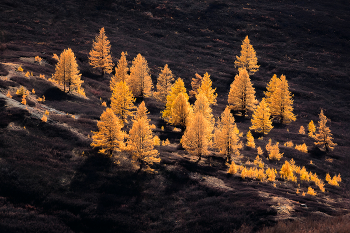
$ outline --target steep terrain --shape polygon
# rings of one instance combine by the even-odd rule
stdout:
[[[0,228],[3,232],[231,232],[242,227],[242,231],[255,231],[285,219],[299,220],[309,216],[318,218],[349,214],[350,206],[350,156],[349,152],[350,102],[350,58],[350,8],[346,1],[245,1],[163,1],[157,0],[115,1],[111,0],[97,1],[31,1],[3,0],[0,5]],[[156,174],[138,173],[126,156],[118,166],[114,158],[105,158],[90,147],[92,131],[97,131],[96,123],[104,109],[100,100],[110,102],[109,78],[103,77],[88,65],[88,55],[93,40],[101,27],[105,29],[112,46],[112,56],[116,64],[122,51],[127,51],[130,62],[139,52],[146,58],[150,67],[154,84],[162,67],[167,63],[175,76],[183,78],[188,90],[194,73],[209,73],[218,94],[218,104],[212,108],[217,118],[225,108],[230,85],[237,73],[233,63],[240,51],[241,42],[247,34],[257,53],[260,70],[251,78],[259,101],[263,97],[266,85],[274,74],[286,74],[294,100],[294,110],[298,120],[286,126],[277,125],[263,140],[256,139],[257,146],[265,147],[269,138],[281,143],[292,140],[294,144],[307,143],[311,152],[306,154],[281,145],[284,156],[280,162],[270,162],[264,155],[263,162],[279,170],[285,160],[294,159],[296,163],[324,179],[327,173],[334,175],[340,173],[343,178],[339,188],[325,184],[326,192],[315,196],[296,194],[297,184],[279,179],[274,187],[270,182],[260,182],[227,175],[224,160],[213,150],[211,155],[198,163],[179,146],[181,132],[175,131],[160,118],[161,104],[152,98],[145,99],[152,123],[157,126],[154,132],[163,140],[169,138],[171,145],[158,147],[162,161],[154,166]],[[53,53],[59,54],[68,47],[72,48],[77,58],[87,98],[66,94],[39,75],[50,77],[54,73],[56,61],[52,57]],[[320,109],[324,109],[325,114],[330,120],[328,124],[338,145],[333,152],[325,154],[314,148],[312,139],[297,133],[302,124],[305,128],[310,120],[317,122]],[[9,89],[13,94],[21,85],[36,92],[28,97],[27,106],[20,104],[21,98],[14,95],[12,99],[5,96]],[[252,162],[256,155],[255,150],[243,149],[240,164]],[[251,124],[250,119],[237,119],[238,129],[246,134]],[[49,120],[45,124],[40,119],[46,110],[50,111]],[[33,62],[36,55],[44,58],[42,63]],[[37,98],[45,95],[47,101],[38,103]],[[301,183],[301,189],[306,191],[309,184]],[[33,76],[25,77],[26,71],[33,72]],[[24,69],[23,73],[15,70],[20,66]]]

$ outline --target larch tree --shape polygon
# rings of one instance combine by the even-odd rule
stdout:
[[[154,136],[149,123],[147,116],[143,116],[134,120],[133,125],[129,132],[129,136],[127,142],[127,151],[132,155],[132,160],[135,164],[139,165],[139,172],[144,168],[149,171],[150,170],[154,170],[148,167],[154,163],[159,163],[161,159],[158,157],[159,153],[154,147]]]
[[[126,58],[127,52],[122,52],[116,68],[115,69],[115,75],[111,77],[110,86],[111,91],[113,92],[113,90],[117,83],[121,81],[125,82],[127,85],[129,76],[128,73],[129,69],[128,67],[128,63]]]
[[[285,124],[287,124],[291,122],[296,120],[296,116],[293,113],[293,96],[289,90],[289,87],[288,82],[285,75],[281,75],[281,77],[276,81],[275,88],[272,88],[273,92],[272,93],[269,91],[265,92],[266,100],[270,109],[272,117],[277,118],[279,119],[280,123]]]
[[[168,92],[166,104],[164,111],[162,111],[162,118],[169,122],[170,122],[171,114],[171,110],[173,106],[175,100],[179,93],[183,93],[187,100],[189,99],[188,95],[187,95],[185,86],[183,80],[180,78],[178,78],[172,86],[169,93]]]
[[[316,132],[316,128],[314,124],[313,120],[311,120],[308,125],[308,136],[312,138],[316,135],[313,134]]]
[[[144,117],[148,119],[149,121],[148,116],[149,113],[144,101],[142,101],[139,105],[134,115],[134,119],[135,121],[139,119],[144,118]]]
[[[218,122],[214,132],[214,144],[221,154],[225,156],[227,161],[228,162],[232,160],[232,156],[236,155],[237,157],[240,153],[240,149],[242,149],[243,145],[240,139],[239,135],[239,131],[236,125],[234,117],[231,113],[229,107],[226,107],[224,111],[221,115],[221,118]]]
[[[112,156],[113,152],[122,150],[125,148],[124,141],[126,134],[121,130],[123,126],[120,121],[118,117],[114,114],[112,109],[108,108],[100,115],[100,120],[97,124],[99,131],[93,133],[92,137],[93,141],[91,144],[92,147],[100,147],[99,152],[105,154]]]
[[[245,116],[248,110],[253,111],[254,110],[257,103],[257,101],[255,97],[255,90],[252,84],[247,71],[246,69],[239,69],[239,75],[236,75],[234,80],[230,86],[230,91],[228,97],[228,102],[233,110],[241,112],[243,116]]]
[[[277,88],[278,87],[280,83],[280,79],[278,78],[276,74],[274,74],[269,83],[268,83],[266,88],[267,90],[268,91],[264,92],[265,96],[266,99],[268,104],[271,104],[267,101],[271,100],[271,96]]]
[[[105,30],[103,27],[100,29],[99,36],[98,34],[93,42],[93,43],[91,51],[89,53],[89,64],[94,67],[92,68],[97,68],[101,70],[102,74],[110,74],[114,65],[112,61],[112,58],[110,50],[111,48],[110,42],[105,34]]]
[[[128,84],[132,92],[135,97],[142,97],[142,98],[151,96],[152,95],[151,91],[153,87],[152,80],[150,74],[150,70],[148,66],[148,64],[145,58],[140,54],[138,54],[134,59],[132,62],[132,65],[130,69],[130,75]]]
[[[174,76],[169,68],[167,64],[166,64],[159,75],[157,79],[157,84],[156,86],[157,90],[154,94],[154,97],[163,103],[166,104],[167,99],[167,95],[168,95],[171,89],[172,85],[174,81]]]
[[[192,113],[193,113],[193,109],[188,101],[188,96],[184,93],[180,92],[177,96],[171,109],[171,113],[170,122],[172,125],[180,127],[183,131],[185,129],[189,119],[190,118]]]
[[[215,105],[217,101],[216,99],[217,97],[217,93],[215,93],[216,87],[214,90],[212,87],[212,82],[208,73],[205,73],[202,80],[200,87],[198,89],[198,93],[201,92],[205,94],[208,100],[209,104],[213,104]]]
[[[127,120],[128,116],[132,116],[133,115],[133,111],[132,111],[135,107],[134,105],[135,99],[133,95],[125,81],[121,81],[117,83],[116,83],[113,89],[113,92],[111,98],[111,107],[113,111],[120,119],[123,123],[127,123]]]
[[[196,96],[196,100],[193,107],[193,112],[195,113],[200,112],[208,121],[209,126],[212,132],[215,122],[214,116],[213,118],[212,110],[210,106],[209,102],[205,94],[201,92],[198,92],[200,93]]]
[[[240,68],[246,69],[248,71],[249,75],[252,75],[259,70],[259,65],[257,65],[257,60],[256,53],[253,47],[250,43],[248,36],[246,36],[246,37],[242,42],[240,56],[236,56],[235,67],[239,69]]]
[[[255,146],[254,138],[251,132],[252,131],[248,131],[246,135],[246,137],[247,141],[246,146],[253,148],[255,148],[256,144]]]
[[[57,63],[55,68],[55,72],[53,75],[53,79],[63,86],[64,92],[66,92],[66,87],[68,90],[68,92],[75,91],[79,93],[83,93],[83,88],[82,90],[81,85],[83,82],[81,79],[81,74],[79,74],[78,64],[77,64],[75,56],[73,52],[70,48],[68,48],[63,51],[60,55],[58,63]]]
[[[254,111],[254,112],[251,119],[252,125],[249,130],[253,130],[259,133],[268,134],[273,127],[272,125],[272,121],[270,119],[270,110],[267,105],[265,99],[264,97],[262,100]]]
[[[326,125],[326,124],[328,120],[326,116],[324,115],[323,110],[320,111],[318,125],[316,134],[314,138],[316,141],[314,144],[327,152],[330,150],[333,150],[334,148],[337,144],[332,141],[333,139],[331,131]]]
[[[201,76],[197,73],[196,72],[195,77],[192,78],[191,85],[192,89],[189,93],[191,97],[193,97],[197,95],[198,93],[198,89],[201,85],[201,84],[203,77]]]

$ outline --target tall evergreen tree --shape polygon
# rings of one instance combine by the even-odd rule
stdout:
[[[216,87],[214,90],[212,87],[212,82],[208,73],[205,73],[202,80],[200,87],[198,89],[198,93],[201,92],[203,92],[206,96],[208,100],[209,104],[216,104],[217,93],[215,93]]]
[[[121,81],[117,83],[116,83],[114,89],[113,87],[113,92],[111,98],[111,107],[114,113],[120,118],[123,123],[127,123],[127,120],[128,116],[132,116],[132,111],[135,107],[134,105],[135,99],[133,96],[131,91],[130,91],[128,86],[125,81]]]
[[[325,149],[326,151],[327,152],[334,149],[334,146],[338,145],[332,141],[333,139],[331,131],[326,125],[326,124],[328,120],[326,116],[324,114],[322,109],[319,115],[319,116],[320,121],[319,119],[318,123],[317,132],[314,138],[316,140],[315,144],[316,146],[320,146],[321,149]]]
[[[157,82],[156,89],[157,87],[157,92],[154,93],[155,98],[159,100],[163,103],[166,104],[167,98],[167,96],[170,91],[174,80],[174,76],[169,68],[167,64],[166,64],[162,70],[158,77]]]
[[[241,111],[242,115],[245,116],[248,110],[253,111],[257,103],[257,101],[255,98],[255,90],[252,84],[248,74],[247,70],[243,69],[239,69],[239,75],[236,75],[235,78],[230,87],[230,91],[228,97],[228,102],[233,110],[240,111]]]
[[[122,52],[116,68],[115,69],[115,75],[111,77],[110,86],[111,91],[113,91],[114,88],[118,82],[122,81],[126,83],[127,85],[129,76],[128,73],[129,69],[128,67],[128,63],[126,57],[127,53]]]
[[[92,48],[89,54],[90,65],[101,70],[103,74],[110,74],[114,65],[112,61],[111,53],[110,50],[111,46],[109,41],[106,35],[105,34],[105,30],[103,27],[100,29],[99,36],[98,34],[93,42]]]
[[[174,102],[179,93],[183,93],[187,100],[189,99],[188,95],[187,95],[185,86],[183,80],[180,78],[178,78],[172,86],[170,91],[167,96],[167,100],[165,109],[162,112],[162,118],[169,122],[170,122],[171,114],[171,110],[173,106]]]
[[[270,110],[267,105],[264,97],[257,107],[254,112],[251,119],[252,125],[250,128],[250,130],[254,130],[257,132],[265,134],[269,133],[272,128],[273,128],[272,123],[270,119]]]
[[[132,62],[132,66],[130,69],[130,76],[128,84],[132,92],[135,97],[147,97],[151,96],[151,89],[152,91],[153,86],[150,74],[150,70],[148,66],[148,64],[145,58],[140,54],[138,54],[134,59]]]
[[[188,97],[184,93],[180,92],[174,101],[173,107],[171,108],[171,112],[170,123],[174,125],[174,126],[178,126],[182,129],[185,129],[186,126],[190,117],[193,112],[192,108],[189,102],[188,101]]]
[[[242,68],[247,70],[250,76],[251,75],[252,75],[259,70],[259,65],[257,65],[257,60],[256,53],[253,47],[250,43],[248,36],[246,36],[246,37],[242,42],[240,56],[236,56],[235,67],[239,68],[238,69]]]

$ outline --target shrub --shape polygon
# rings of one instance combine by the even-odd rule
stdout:
[[[305,134],[305,129],[302,125],[299,130],[299,134]]]
[[[268,168],[266,171],[266,176],[268,177],[267,180],[270,181],[274,182],[276,177],[277,172],[276,170],[272,168]]]
[[[261,147],[258,147],[257,150],[257,154],[261,156],[261,154],[262,156],[264,152],[263,151]]]
[[[41,57],[37,56],[35,56],[35,62],[41,63],[42,59]]]
[[[293,147],[294,145],[292,141],[288,141],[284,143],[284,146],[289,147]]]
[[[288,161],[284,161],[286,162],[283,164],[281,169],[280,172],[279,172],[282,178],[288,180],[296,182],[296,178],[293,173],[293,169],[291,165]]]
[[[316,195],[318,194],[314,191],[315,190],[310,187],[308,187],[308,189],[307,194],[315,196]]]
[[[228,171],[227,172],[228,174],[232,174],[232,175],[236,174],[238,170],[236,164],[235,165],[234,161],[232,161]]]
[[[295,149],[297,149],[297,150],[302,152],[307,153],[308,151],[306,144],[304,143],[305,144],[295,145]]]

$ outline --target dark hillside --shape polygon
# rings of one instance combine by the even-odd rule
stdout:
[[[347,1],[227,1],[215,0],[201,1],[121,0],[57,1],[1,0],[0,8],[0,232],[233,232],[240,229],[244,232],[257,231],[267,226],[285,227],[283,220],[293,220],[294,228],[301,221],[313,222],[321,216],[327,219],[326,224],[347,222],[336,216],[349,214],[350,206],[350,72],[350,7]],[[179,144],[182,133],[175,130],[160,118],[161,104],[152,98],[145,98],[151,121],[157,127],[154,131],[162,140],[169,139],[170,145],[157,147],[162,161],[154,167],[156,174],[139,173],[123,152],[119,164],[116,158],[106,158],[90,147],[92,131],[97,131],[96,123],[104,109],[100,101],[110,102],[109,77],[103,77],[89,66],[88,55],[94,39],[101,27],[105,27],[106,33],[111,43],[113,60],[116,64],[122,51],[127,51],[129,64],[139,52],[147,59],[154,85],[161,69],[167,63],[175,76],[183,79],[188,90],[194,73],[209,73],[218,94],[218,105],[212,107],[215,117],[219,117],[226,105],[230,85],[238,71],[233,67],[243,39],[247,34],[258,56],[259,71],[251,77],[259,102],[264,95],[266,85],[274,74],[285,74],[294,97],[294,112],[298,119],[289,125],[275,125],[271,132],[260,141],[256,135],[256,145],[265,148],[269,138],[279,142],[284,157],[278,162],[269,161],[264,154],[262,162],[279,171],[284,161],[293,158],[298,166],[303,166],[324,180],[327,173],[334,175],[341,174],[342,180],[339,187],[325,184],[326,192],[322,193],[313,185],[318,194],[314,196],[297,194],[297,188],[307,192],[307,182],[285,182],[280,177],[273,187],[272,182],[260,182],[226,174],[227,168],[223,159],[214,150],[198,164]],[[47,80],[55,71],[54,53],[59,54],[68,47],[75,52],[87,98],[65,93]],[[312,119],[316,124],[321,108],[330,120],[328,124],[338,145],[332,152],[325,154],[313,146],[313,139],[297,133],[302,124],[305,128]],[[256,150],[245,148],[239,161],[241,165],[250,165],[256,156]],[[22,98],[14,94],[20,86],[36,93],[29,96],[27,106],[20,104]],[[291,139],[294,144],[307,143],[309,154],[282,145]],[[251,125],[250,118],[243,119],[236,117],[238,128],[245,135]],[[46,124],[40,120],[46,110],[51,111]],[[40,64],[34,61],[36,55],[44,60]],[[37,98],[45,95],[46,102],[38,102]],[[5,97],[9,89],[13,95],[12,99]],[[16,71],[20,65],[24,73]],[[24,77],[27,71],[34,74]]]

